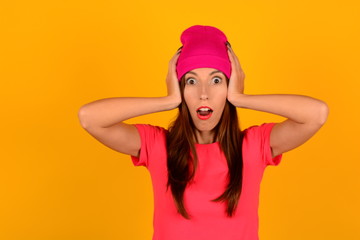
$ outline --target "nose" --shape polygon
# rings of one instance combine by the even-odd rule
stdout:
[[[200,100],[207,100],[208,98],[208,96],[207,95],[203,95],[203,93],[200,97]]]
[[[208,91],[207,86],[202,86],[200,96],[200,100],[207,100],[208,98]]]

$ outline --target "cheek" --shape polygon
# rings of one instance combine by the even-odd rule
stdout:
[[[224,98],[228,97],[227,96],[227,89],[225,86],[223,89],[222,87],[222,92],[221,90],[219,94]]]
[[[215,103],[217,107],[220,110],[221,114],[223,110],[226,103],[227,97],[227,89],[223,88],[225,89],[220,89],[217,91],[214,99],[216,99]]]
[[[218,100],[216,101],[220,101],[222,102],[226,100],[227,96],[227,88],[225,87],[220,87],[222,88],[213,89],[213,95],[212,95],[214,99]]]
[[[184,98],[185,102],[189,108],[190,107],[194,104],[195,99],[194,98],[194,96],[195,96],[193,91],[190,89],[186,89],[185,87],[184,92]]]

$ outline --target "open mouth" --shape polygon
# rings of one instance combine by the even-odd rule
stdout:
[[[197,109],[197,115],[200,119],[205,120],[211,117],[213,110],[211,108],[204,106],[203,106]]]

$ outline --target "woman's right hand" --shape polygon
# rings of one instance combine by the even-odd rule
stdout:
[[[167,97],[170,101],[174,103],[174,108],[178,107],[182,100],[181,98],[181,94],[179,85],[179,81],[177,77],[176,68],[176,64],[179,56],[181,52],[181,49],[179,49],[169,62],[167,78],[166,77],[167,90],[168,96]]]

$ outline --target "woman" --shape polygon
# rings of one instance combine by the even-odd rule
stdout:
[[[264,169],[270,165],[276,166],[280,163],[283,153],[300,146],[318,131],[327,119],[328,109],[326,102],[309,97],[297,95],[252,95],[244,94],[244,72],[224,33],[215,27],[199,25],[195,25],[182,32],[181,41],[183,45],[171,59],[166,80],[168,93],[166,97],[146,98],[111,98],[98,100],[84,105],[79,112],[79,118],[83,128],[103,144],[119,152],[130,155],[134,166],[144,166],[150,171],[154,193],[154,232],[153,239],[159,240],[194,239],[252,239],[258,239],[258,202],[260,185]],[[236,107],[245,108],[277,114],[287,118],[285,121],[277,123],[264,123],[259,126],[251,126],[241,132],[238,121]],[[161,127],[144,124],[124,124],[124,120],[146,114],[178,108],[179,112],[178,117],[167,130]]]

